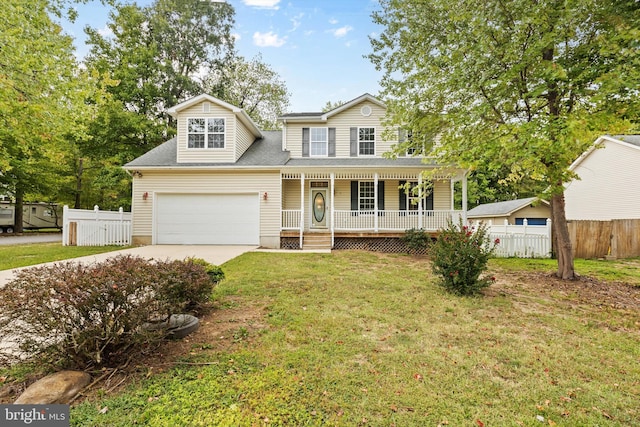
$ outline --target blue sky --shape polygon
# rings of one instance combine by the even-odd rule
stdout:
[[[262,60],[278,73],[286,84],[291,95],[289,112],[320,111],[327,102],[348,101],[365,93],[377,94],[380,89],[379,82],[382,76],[365,56],[372,52],[368,36],[377,34],[382,30],[372,22],[371,13],[378,8],[378,0],[227,0],[236,10],[234,34],[238,53],[248,59],[262,53]],[[101,30],[106,34],[109,9],[97,0],[90,0],[86,5],[77,5],[78,17],[74,24],[63,23],[64,31],[74,37],[78,55],[81,59],[88,50],[84,43],[85,37],[83,29],[86,25]],[[138,0],[137,4],[143,6],[151,4],[153,0]]]

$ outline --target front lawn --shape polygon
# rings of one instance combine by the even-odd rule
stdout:
[[[42,263],[67,260],[73,258],[91,255],[123,249],[126,248],[121,246],[103,246],[99,247],[77,246],[63,246],[59,243],[33,243],[35,244],[15,245],[0,245],[0,270],[5,270],[34,265]]]
[[[330,254],[247,253],[223,265],[226,278],[215,290],[215,310],[202,321],[201,329],[183,341],[169,344],[163,354],[128,363],[127,371],[109,374],[84,402],[70,410],[73,426],[252,426],[271,425],[406,426],[589,425],[626,426],[640,423],[640,311],[639,288],[592,279],[564,284],[548,275],[553,269],[509,269],[509,259],[489,264],[497,280],[480,298],[453,298],[435,285],[426,259],[408,256],[336,250]],[[131,385],[120,391],[120,378]]]

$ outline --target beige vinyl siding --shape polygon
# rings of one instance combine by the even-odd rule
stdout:
[[[177,123],[177,163],[204,163],[208,162],[227,163],[235,162],[236,158],[237,135],[236,132],[237,122],[236,117],[233,112],[218,105],[207,101],[204,101],[179,112]],[[191,149],[187,148],[187,129],[188,118],[225,118],[225,149]],[[203,105],[209,104],[209,112],[204,112]]]
[[[287,123],[284,129],[287,148],[291,153],[291,157],[302,157],[302,128],[321,127],[328,128],[332,127],[336,128],[336,157],[350,157],[350,127],[371,127],[375,128],[375,157],[381,157],[383,153],[390,150],[391,145],[397,143],[397,141],[383,141],[383,129],[381,122],[386,110],[373,102],[364,101],[329,118],[326,122],[320,123],[316,122],[302,123]],[[363,116],[360,109],[364,106],[370,107],[372,112],[370,116]]]
[[[284,210],[295,210],[300,209],[300,185],[301,185],[299,180],[283,180],[283,196],[284,200],[283,207]]]
[[[509,224],[515,224],[517,218],[545,218],[550,219],[551,215],[550,207],[546,205],[539,205],[532,207],[528,206],[514,213],[508,218]]]
[[[241,121],[237,120],[236,135],[235,152],[235,156],[234,161],[237,161],[251,145],[255,141],[255,137],[253,135]]]
[[[380,157],[382,153],[381,148],[382,130],[381,119],[385,113],[384,109],[376,104],[365,101],[345,110],[334,116],[330,117],[327,123],[327,127],[336,127],[336,157],[350,157],[350,127],[371,127],[375,128],[375,156]],[[360,111],[363,106],[369,106],[372,112],[370,116],[363,116]]]
[[[335,203],[334,208],[337,210],[350,210],[351,208],[350,199],[351,201],[351,192],[350,181],[342,180],[335,180]]]
[[[635,219],[640,218],[640,199],[638,189],[640,181],[640,149],[635,147],[604,140],[604,147],[593,150],[574,170],[580,178],[568,184],[565,191],[566,214],[567,220],[594,220]]]
[[[133,187],[132,212],[134,212],[133,235],[141,241],[153,235],[153,219],[154,193],[193,193],[212,194],[255,193],[260,195],[260,240],[279,239],[280,229],[280,208],[281,204],[280,187],[280,171],[262,172],[247,172],[231,171],[227,172],[204,170],[202,171],[165,171],[159,172],[145,171],[142,178],[135,178]],[[269,194],[266,201],[262,196],[265,191]],[[149,197],[144,201],[143,196],[146,191]]]
[[[440,180],[436,180],[433,185],[434,203],[434,210],[450,210],[452,205],[451,200],[452,198],[450,181]]]

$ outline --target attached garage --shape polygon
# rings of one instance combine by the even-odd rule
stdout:
[[[156,201],[154,226],[156,239],[155,244],[187,244],[256,245],[260,244],[260,201],[258,193],[246,194],[156,194]]]

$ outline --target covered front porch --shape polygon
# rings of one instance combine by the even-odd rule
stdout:
[[[282,189],[281,240],[286,239],[292,247],[292,239],[297,239],[299,248],[303,249],[311,234],[320,234],[325,236],[331,248],[336,247],[336,239],[399,239],[407,229],[422,229],[434,235],[451,220],[456,222],[461,218],[465,219],[467,202],[466,195],[466,171],[457,169],[443,170],[429,177],[427,184],[421,169],[384,171],[376,170],[289,171],[281,174]],[[460,182],[461,207],[456,210],[455,203],[456,182]]]

